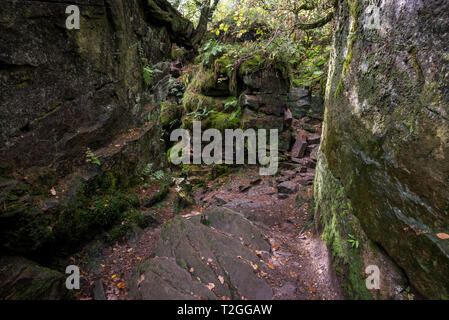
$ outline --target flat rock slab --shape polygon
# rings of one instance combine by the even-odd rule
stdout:
[[[296,193],[296,192],[298,189],[298,184],[292,181],[286,181],[278,185],[278,189],[279,193],[292,194]]]
[[[251,222],[238,213],[226,208],[216,208],[206,213],[189,217],[179,217],[167,223],[163,228],[159,239],[153,248],[151,254],[153,258],[143,261],[135,271],[130,286],[130,299],[220,299],[224,298],[237,299],[270,299],[274,296],[272,289],[262,276],[267,270],[265,265],[255,253],[255,250],[270,252],[270,243]]]

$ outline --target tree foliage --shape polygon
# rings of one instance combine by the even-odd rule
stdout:
[[[192,21],[196,27],[197,33],[192,43],[201,44],[199,59],[210,65],[212,60],[217,60],[221,67],[230,75],[237,64],[255,64],[267,66],[275,65],[288,75],[292,85],[302,85],[315,86],[322,89],[326,80],[326,72],[332,24],[335,0],[185,0],[172,0],[182,15]]]

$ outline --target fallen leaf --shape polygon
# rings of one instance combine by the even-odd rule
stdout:
[[[55,189],[53,186],[50,191],[51,195],[56,196],[56,195],[57,194]]]
[[[265,264],[272,270],[276,269],[275,268],[272,264],[268,263]]]
[[[210,291],[211,290],[215,288],[215,284],[211,283],[208,283],[207,287]]]
[[[444,239],[449,239],[449,235],[445,233],[438,233],[437,236],[438,238],[442,239],[446,240]]]
[[[117,275],[115,274],[111,276],[111,279],[113,279],[117,277]]]
[[[125,288],[125,283],[123,282],[119,282],[117,285],[117,287],[121,289]]]
[[[275,251],[278,251],[279,249],[279,245],[275,243],[274,245],[273,243],[273,247]]]
[[[218,278],[221,284],[224,284],[224,278],[222,276],[218,276]]]

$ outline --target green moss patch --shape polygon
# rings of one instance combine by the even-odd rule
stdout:
[[[350,200],[346,198],[343,186],[330,172],[321,158],[321,161],[317,170],[317,174],[314,185],[315,221],[323,228],[322,237],[332,252],[335,271],[341,280],[343,292],[347,298],[356,299],[373,299],[372,295],[366,287],[365,280],[363,276],[364,270],[363,253],[359,245],[355,246],[350,244],[351,240],[365,238],[362,229],[352,215],[353,208]]]

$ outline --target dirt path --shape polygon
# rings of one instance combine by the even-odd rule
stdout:
[[[215,190],[204,193],[200,189],[197,193],[197,200],[207,209],[219,206],[223,206],[236,211],[242,212],[246,217],[254,222],[270,241],[272,248],[272,255],[262,257],[270,270],[266,277],[275,292],[275,299],[343,299],[341,291],[330,263],[329,253],[325,244],[318,236],[314,234],[312,225],[313,217],[309,210],[312,188],[310,181],[299,176],[293,176],[291,180],[295,183],[304,183],[298,194],[279,194],[276,187],[278,183],[274,177],[259,177],[256,169],[246,168],[225,178],[222,185]],[[284,176],[280,175],[277,180],[283,180]],[[287,169],[287,174],[292,172]]]

